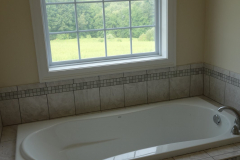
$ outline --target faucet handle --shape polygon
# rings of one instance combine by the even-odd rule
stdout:
[[[236,118],[234,122],[238,125],[240,125],[240,123],[238,119],[237,120]]]
[[[233,135],[239,135],[240,133],[239,132],[239,128],[235,125],[234,125],[231,131]]]

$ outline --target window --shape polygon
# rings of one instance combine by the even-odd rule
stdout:
[[[128,71],[142,69],[147,69],[165,66],[171,66],[175,65],[175,8],[176,4],[175,0],[83,0],[30,0],[32,18],[40,81],[42,82],[47,81],[95,75],[96,74],[105,74],[123,71]]]
[[[45,24],[48,29],[48,33],[46,38],[48,42],[50,42],[48,50],[50,62],[51,65],[58,64],[63,64],[61,62],[67,63],[91,61],[93,59],[97,60],[108,59],[115,59],[121,57],[126,57],[146,55],[155,55],[159,52],[156,44],[159,40],[159,36],[155,34],[156,30],[156,22],[158,22],[158,18],[156,18],[155,13],[158,12],[158,0],[135,0],[127,1],[123,0],[119,1],[102,1],[98,0],[96,1],[76,0],[78,1],[70,0],[45,0],[44,2],[46,19]]]

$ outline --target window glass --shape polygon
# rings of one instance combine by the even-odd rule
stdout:
[[[131,54],[130,47],[130,33],[129,29],[120,29],[116,30],[111,30],[107,31],[107,55],[110,56],[122,55]]]
[[[116,28],[125,27],[129,27],[129,2],[127,1],[123,2],[106,2],[105,5],[105,14],[106,28]]]
[[[79,30],[99,29],[101,29],[103,28],[103,12],[102,3],[79,3],[81,4],[77,4],[78,20],[78,26]]]
[[[52,61],[55,62],[62,61],[75,60],[79,59],[78,48],[78,43],[76,38],[76,34],[74,33],[70,33],[72,34],[56,34],[50,35],[50,45],[51,49]]]
[[[95,1],[97,2],[86,0],[45,0],[46,4],[46,15],[48,28],[49,32],[46,36],[49,38],[50,54],[52,62],[50,63],[65,61],[78,60],[79,62],[83,61],[90,61],[93,57],[95,61],[97,58],[101,59],[106,59],[136,56],[137,53],[152,54],[156,54],[156,42],[159,37],[156,38],[155,13],[155,0],[145,0],[123,1],[112,2],[106,1]]]
[[[76,30],[75,13],[75,11],[74,4],[58,4],[56,5],[48,5],[47,8],[47,12],[48,26],[49,32],[55,32],[68,31],[72,31]]]
[[[153,27],[147,27],[145,28],[133,28],[132,31],[132,38],[133,36],[132,43],[132,50],[133,54],[137,53],[154,52],[155,50],[155,28]]]
[[[81,57],[82,59],[93,58],[104,57],[105,55],[105,47],[104,36],[104,32],[102,31],[95,31],[91,32],[80,32],[80,49]]]
[[[154,7],[154,0],[145,0],[143,1],[131,1],[131,10],[132,26],[139,26],[154,25],[155,12]]]

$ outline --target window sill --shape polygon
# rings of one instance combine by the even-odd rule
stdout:
[[[153,61],[159,60],[163,60],[167,59],[161,56],[155,56],[157,55],[149,57],[143,56],[145,57],[128,58],[124,58],[112,60],[98,61],[87,63],[80,64],[62,65],[54,66],[49,68],[49,72],[53,72],[65,70],[83,69],[90,68],[97,68],[105,66],[112,67],[110,66],[117,65],[126,64],[142,62]]]
[[[123,72],[128,72],[140,70],[145,70],[157,68],[170,67],[175,66],[175,61],[172,61],[162,56],[158,56],[154,55],[156,56],[145,57],[147,56],[135,58],[128,58],[104,61],[102,61],[80,64],[69,65],[59,66],[50,67],[47,74],[41,79],[41,82],[55,81],[58,80],[70,79],[86,77],[103,75],[116,73]]]

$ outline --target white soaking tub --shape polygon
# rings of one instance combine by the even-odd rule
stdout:
[[[86,115],[77,116],[27,124],[19,125],[18,130],[16,152],[16,160],[124,160],[131,159],[156,160],[214,147],[237,142],[240,142],[240,136],[232,135],[231,130],[234,124],[235,117],[225,111],[221,112],[216,111],[218,108],[210,103],[198,97],[190,98],[158,103],[143,105],[124,109]],[[213,122],[213,116],[217,114],[221,117],[221,122],[219,126]]]

